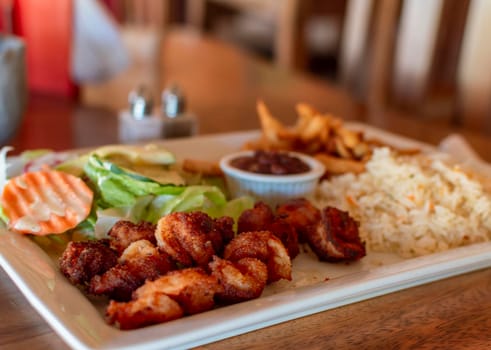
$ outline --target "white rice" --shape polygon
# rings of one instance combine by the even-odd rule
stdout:
[[[441,159],[423,155],[413,156],[396,156],[387,148],[379,148],[374,151],[372,159],[366,164],[366,172],[359,175],[349,174],[334,177],[321,183],[317,191],[315,198],[319,206],[331,205],[346,211],[360,223],[360,235],[367,245],[368,250],[384,252],[393,252],[405,257],[419,256],[477,242],[488,241],[491,237],[491,197],[472,173],[463,171],[458,166],[449,164]]]

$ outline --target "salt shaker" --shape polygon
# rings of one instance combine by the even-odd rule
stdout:
[[[152,96],[144,86],[140,86],[139,88],[130,92],[129,97],[129,109],[121,111],[119,115],[119,138],[121,143],[132,143],[149,140],[158,139],[162,137],[163,119],[159,114],[154,112]]]
[[[184,96],[178,86],[174,85],[162,92],[162,107],[163,123],[162,134],[164,138],[186,137],[195,135],[198,130],[198,122],[195,115],[186,111],[185,100]]]

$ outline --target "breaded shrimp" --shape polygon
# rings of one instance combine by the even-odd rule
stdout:
[[[322,220],[320,221],[308,231],[307,238],[309,245],[320,260],[332,262],[347,261],[353,261],[358,260],[366,255],[365,244],[360,240],[358,229],[358,224],[354,219],[350,217],[348,213],[332,207],[327,207],[322,210]]]
[[[268,283],[284,279],[291,280],[291,275],[292,269],[291,260],[286,249],[280,239],[268,231],[242,232],[230,242],[225,248],[223,258],[235,262],[245,258],[255,258],[260,260],[266,264],[268,269]]]
[[[217,278],[209,275],[201,268],[189,268],[181,270],[175,270],[153,281],[148,281],[134,292],[130,302],[117,302],[111,301],[106,311],[106,316],[109,323],[118,325],[122,329],[132,329],[176,319],[188,314],[188,315],[206,311],[213,307],[215,294],[222,291],[222,287],[218,283]]]
[[[311,202],[304,198],[296,198],[288,201],[276,207],[276,214],[281,217],[291,226],[295,229],[298,235],[298,240],[301,242],[306,242],[306,234],[310,227],[317,224],[321,219],[321,211],[312,204]]]
[[[125,250],[120,258],[120,263],[110,269],[103,274],[95,276],[91,279],[88,290],[90,294],[99,295],[106,295],[118,301],[125,301],[130,300],[132,293],[147,280],[152,280],[162,275],[175,268],[175,264],[170,259],[167,254],[158,251],[149,241],[144,240],[140,240],[130,244]]]
[[[117,254],[106,245],[107,241],[93,241],[69,242],[63,253],[59,260],[60,270],[70,281],[73,284],[84,284],[90,281],[93,276],[103,273],[117,264]]]
[[[213,255],[217,254],[223,249],[223,245],[229,240],[233,234],[232,227],[234,222],[229,219],[223,219],[216,221],[203,212],[194,212],[190,213],[177,212],[166,215],[159,220],[155,234],[159,248],[171,256],[177,262],[185,267],[198,266],[205,267],[212,258]]]
[[[106,318],[109,324],[114,324],[123,330],[135,329],[146,326],[165,322],[180,318],[184,313],[179,304],[167,295],[160,293],[155,293],[145,298],[141,298],[130,302],[122,302],[110,301],[106,311]]]
[[[295,258],[299,254],[298,236],[294,227],[287,222],[280,216],[274,213],[270,206],[269,206],[263,202],[257,202],[253,208],[243,211],[239,217],[238,222],[238,233],[257,231],[269,231],[281,240],[286,248],[291,259]]]
[[[219,282],[223,287],[223,291],[216,293],[217,300],[224,303],[235,303],[260,297],[266,285],[268,277],[267,267],[261,260],[254,258],[244,258],[237,261],[233,262],[214,256],[213,260],[209,265],[213,276],[216,276]]]
[[[110,247],[115,250],[120,254],[133,242],[139,240],[144,239],[149,241],[154,244],[156,244],[155,233],[156,225],[148,222],[141,222],[136,224],[129,221],[121,220],[114,224],[108,233],[110,240]]]
[[[145,257],[152,256],[152,255],[156,256],[160,254],[156,246],[149,241],[145,239],[141,239],[131,243],[122,253],[120,257],[118,258],[118,262],[121,263],[127,262],[133,260],[141,259]]]
[[[208,275],[202,268],[188,268],[186,269],[172,271],[161,277],[153,281],[149,281],[139,288],[133,294],[133,299],[135,300],[148,298],[157,293],[163,293],[179,303],[185,314],[194,314],[211,309],[214,305],[214,297],[216,293],[222,290],[216,277]]]
[[[237,225],[238,229],[238,233],[247,232],[267,230],[267,226],[274,220],[274,213],[269,205],[260,201],[255,203],[254,207],[250,209],[244,210],[239,217]]]

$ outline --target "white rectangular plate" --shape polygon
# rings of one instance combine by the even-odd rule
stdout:
[[[477,244],[423,257],[404,260],[390,254],[370,253],[359,262],[347,265],[320,262],[312,255],[302,254],[293,261],[293,281],[280,281],[267,287],[261,298],[221,308],[162,324],[131,331],[121,331],[105,323],[103,316],[104,305],[89,299],[77,288],[71,285],[59,271],[56,258],[50,256],[27,237],[4,230],[0,232],[0,264],[32,305],[61,337],[74,349],[142,349],[187,348],[215,341],[264,327],[384,294],[448,277],[491,266],[491,243]],[[166,141],[165,145],[181,159],[185,157],[214,160],[227,153],[239,149],[243,143],[258,136],[258,131],[213,135],[185,139]],[[375,137],[399,147],[420,147],[431,151],[432,147],[363,125],[350,123],[349,127],[362,129],[368,137]]]

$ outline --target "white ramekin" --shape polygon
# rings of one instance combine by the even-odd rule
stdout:
[[[295,152],[284,152],[292,156],[297,157],[310,166],[310,170],[301,174],[285,175],[277,175],[261,174],[245,171],[229,165],[233,159],[244,156],[250,156],[254,154],[254,151],[241,151],[223,157],[220,161],[220,168],[224,172],[228,188],[233,197],[248,195],[274,206],[292,198],[305,197],[311,194],[314,190],[320,177],[325,173],[325,166],[314,158],[307,155]]]

